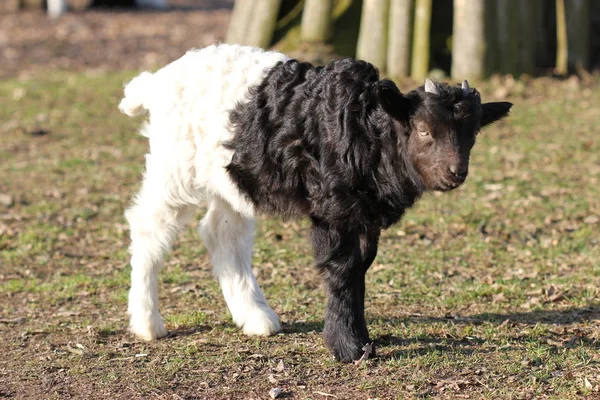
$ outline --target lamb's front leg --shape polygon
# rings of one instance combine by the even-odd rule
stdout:
[[[359,359],[364,353],[363,347],[370,341],[364,315],[365,274],[364,261],[361,252],[361,240],[358,234],[331,229],[314,222],[311,235],[316,264],[324,276],[328,297],[325,316],[324,339],[326,344],[332,351],[336,359],[347,362]]]

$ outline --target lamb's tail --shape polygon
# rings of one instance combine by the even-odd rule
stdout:
[[[149,99],[152,83],[153,74],[149,72],[143,72],[128,83],[125,87],[124,92],[125,94],[119,105],[120,111],[127,115],[132,116],[140,115],[149,109],[147,103]]]

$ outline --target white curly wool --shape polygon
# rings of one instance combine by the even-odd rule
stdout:
[[[132,116],[148,111],[149,119],[140,132],[149,139],[150,151],[146,158],[146,166],[141,189],[125,214],[131,229],[131,287],[129,298],[130,330],[141,339],[152,340],[167,334],[158,306],[158,287],[157,276],[162,264],[162,259],[189,213],[206,201],[209,210],[199,225],[200,234],[210,254],[215,275],[219,281],[234,322],[248,335],[270,335],[279,329],[279,318],[269,306],[251,271],[251,259],[254,230],[254,207],[239,191],[226,173],[225,167],[231,160],[232,152],[222,146],[233,136],[228,121],[229,113],[236,103],[245,101],[249,87],[259,84],[274,65],[288,59],[284,54],[235,45],[214,45],[203,49],[191,51],[179,59],[154,73],[145,72],[132,80],[125,88],[125,96],[119,106],[121,112]]]

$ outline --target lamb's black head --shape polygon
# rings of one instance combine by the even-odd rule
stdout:
[[[467,81],[455,86],[434,82],[427,79],[424,85],[403,96],[392,81],[384,80],[378,82],[378,99],[384,110],[395,120],[399,135],[405,149],[405,155],[419,174],[426,189],[444,191],[452,190],[462,184],[467,178],[470,152],[475,142],[475,138],[480,129],[508,115],[512,104],[507,102],[482,103],[479,92],[475,89],[471,89]]]

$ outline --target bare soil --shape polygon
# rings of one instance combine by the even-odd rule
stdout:
[[[93,9],[82,12],[70,12],[55,20],[51,19],[41,10],[32,10],[0,13],[0,77],[21,76],[52,69],[77,70],[93,69],[110,70],[135,70],[156,68],[178,58],[191,48],[202,47],[224,39],[233,0],[173,0],[171,10],[165,12],[139,9]]]

